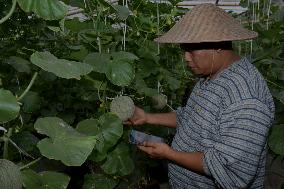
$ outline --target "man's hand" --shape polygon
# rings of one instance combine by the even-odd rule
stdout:
[[[148,142],[144,142],[143,144],[138,146],[138,148],[146,153],[152,158],[163,159],[167,159],[170,153],[173,152],[172,148],[168,145],[164,143]]]
[[[147,113],[142,109],[136,106],[135,107],[134,113],[133,115],[130,119],[125,122],[124,123],[124,124],[131,125],[141,125],[147,123]]]

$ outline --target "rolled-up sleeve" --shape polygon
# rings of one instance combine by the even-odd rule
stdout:
[[[273,119],[273,112],[263,103],[256,99],[248,99],[230,105],[222,114],[220,121],[220,136],[218,142],[215,143],[212,148],[208,148],[204,153],[203,163],[206,174],[212,177],[217,185],[226,189],[247,188],[256,176],[258,166],[261,158],[260,158],[266,144],[268,132]]]

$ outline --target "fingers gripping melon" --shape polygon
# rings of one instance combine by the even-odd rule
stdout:
[[[128,119],[132,117],[135,109],[135,106],[133,101],[130,97],[126,96],[121,96],[114,98],[112,102],[111,103],[110,107],[110,111],[118,116],[122,121],[126,121]]]
[[[21,173],[19,167],[12,162],[8,160],[4,159],[0,159],[0,183],[1,189],[21,189],[22,187],[22,180]]]

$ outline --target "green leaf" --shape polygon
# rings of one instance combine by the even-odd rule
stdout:
[[[39,173],[39,174],[34,171],[30,169],[29,169],[22,171],[22,173],[24,182],[23,186],[24,184],[25,189],[66,189],[68,185],[70,180],[69,176],[65,175],[66,174],[56,172],[48,171],[43,172]]]
[[[35,52],[35,53],[31,55],[31,62],[36,65],[42,68],[43,70],[54,73],[55,75],[59,77],[68,79],[73,78],[80,79],[81,74],[82,75],[86,75],[92,71],[92,67],[89,65],[84,63],[72,61],[70,61],[63,59],[59,59],[53,55],[49,52]]]
[[[94,53],[90,53],[92,54],[87,55],[84,61],[84,63],[88,64],[92,66],[93,66],[93,70],[100,73],[106,73],[107,71],[107,65],[110,60],[110,55],[108,54]]]
[[[123,61],[117,60],[112,60],[114,61],[110,61],[107,68],[107,72],[106,75],[109,80],[114,84],[120,86],[129,86],[134,77],[134,71],[132,67],[129,63]]]
[[[48,117],[44,118],[39,118],[36,122],[34,126],[38,133],[46,135],[51,138],[46,138],[40,141],[37,145],[42,155],[48,158],[62,161],[65,165],[70,166],[79,166],[83,164],[87,158],[91,153],[96,143],[96,140],[94,136],[87,136],[80,133],[60,119],[56,117]]]
[[[40,175],[37,174],[37,173],[30,169],[26,169],[28,170],[24,170],[21,172],[23,177],[23,185],[25,188],[26,189],[41,189],[39,188],[43,185]]]
[[[21,101],[23,104],[23,106],[22,107],[24,112],[28,113],[32,113],[38,111],[40,108],[41,101],[39,96],[38,93],[31,91],[29,91],[24,97]]]
[[[129,63],[131,63],[135,60],[136,60],[140,59],[135,55],[133,53],[122,51],[118,51],[120,52],[112,52],[111,55],[112,59],[116,61],[125,61]]]
[[[97,150],[93,150],[93,151],[89,157],[87,158],[90,160],[95,161],[93,162],[98,162],[98,163],[104,160],[105,160],[105,159],[107,156],[107,151],[104,151],[100,152]]]
[[[118,17],[122,20],[126,20],[130,14],[130,13],[129,9],[125,6],[117,5],[112,5],[112,6],[115,10]]]
[[[153,89],[148,87],[146,83],[143,79],[141,75],[139,74],[137,74],[135,79],[134,82],[135,82],[134,84],[134,88],[139,94],[149,96],[149,97],[153,96],[157,94],[157,89]]]
[[[272,95],[277,99],[283,103],[284,103],[284,90],[280,91],[282,90],[271,90]]]
[[[66,5],[62,2],[58,0],[17,0],[17,1],[22,9],[26,12],[33,12],[37,14],[40,17],[46,20],[58,20],[64,18],[67,13],[68,9],[67,5]]]
[[[16,97],[9,91],[8,90],[0,89],[0,123],[5,123],[14,119],[18,116],[20,110],[20,106],[18,105]]]
[[[75,18],[71,20],[66,20],[64,25],[67,29],[72,31],[73,32],[79,32],[85,29],[93,29],[93,23],[89,21],[82,22],[77,18]]]
[[[48,171],[44,171],[46,172],[41,172],[40,175],[42,177],[43,183],[45,185],[43,185],[45,189],[66,189],[69,183],[70,179],[67,175],[60,173]]]
[[[166,81],[168,84],[171,90],[176,90],[180,88],[180,81],[174,78],[175,77],[168,76],[164,78],[166,79]]]
[[[76,129],[81,133],[88,135],[96,136],[97,140],[98,140],[95,147],[97,151],[101,153],[105,153],[112,147],[117,143],[118,139],[122,136],[123,132],[123,126],[121,122],[118,117],[112,114],[108,113],[103,115],[98,119],[100,120],[92,119],[88,119],[83,121],[78,124]]]
[[[23,150],[27,152],[31,152],[36,149],[36,144],[38,143],[39,139],[32,134],[33,133],[27,131],[23,131],[23,132],[16,133],[12,135],[11,139]]]
[[[7,63],[13,67],[13,68],[19,72],[26,73],[30,73],[31,71],[29,66],[30,64],[30,62],[20,57],[12,56],[5,62]]]
[[[83,189],[111,189],[115,188],[115,187],[119,182],[119,180],[110,178],[106,175],[100,174],[86,174],[84,178],[84,182]]]
[[[272,151],[277,154],[280,155],[284,156],[284,126],[283,124],[281,125],[277,125],[272,127],[272,130],[270,135],[268,141],[269,146]]]
[[[129,175],[134,169],[134,165],[133,161],[130,156],[128,146],[123,144],[119,144],[107,157],[107,158],[106,162],[102,165],[102,169],[103,169],[105,173],[110,174],[116,174],[122,176]]]
[[[75,60],[79,61],[83,61],[88,54],[88,50],[84,47],[81,47],[79,51],[77,51],[70,53],[70,54],[69,58]]]

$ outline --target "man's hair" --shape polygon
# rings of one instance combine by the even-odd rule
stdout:
[[[185,51],[201,50],[206,49],[216,49],[229,50],[233,50],[232,43],[231,41],[224,41],[220,42],[210,42],[194,43],[184,43],[180,44],[181,49]]]

